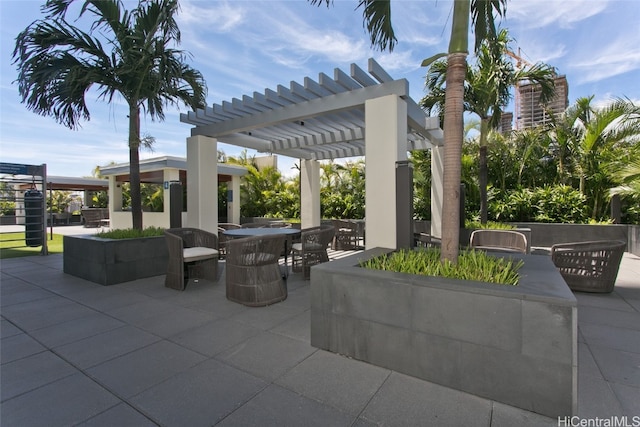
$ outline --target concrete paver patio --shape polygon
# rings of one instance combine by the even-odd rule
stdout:
[[[62,273],[62,255],[50,255],[1,260],[1,331],[0,424],[4,426],[154,426],[244,425],[277,426],[459,425],[480,426],[557,426],[559,421],[310,347],[309,282],[296,273],[289,277],[289,297],[283,302],[264,308],[247,308],[225,299],[223,262],[218,282],[191,282],[184,292],[164,288],[164,275],[106,287]],[[579,330],[579,418],[586,419],[627,416],[628,422],[640,421],[640,258],[625,253],[614,293],[602,295],[577,293]]]

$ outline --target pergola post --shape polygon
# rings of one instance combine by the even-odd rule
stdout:
[[[378,247],[397,249],[396,223],[397,219],[396,204],[396,161],[407,160],[407,103],[397,95],[387,95],[365,101],[365,148],[366,152],[365,165],[366,180],[365,187],[365,201],[366,211],[365,226],[367,231],[366,244],[366,249]]]
[[[108,206],[110,214],[117,211],[122,211],[122,184],[117,180],[117,176],[113,175],[108,177],[109,182],[108,193]],[[86,199],[85,204],[87,206],[91,206],[91,201]]]
[[[307,160],[301,159],[300,181],[301,213],[301,229],[318,226],[321,224],[320,189],[320,171],[319,162],[315,160]]]
[[[218,178],[217,155],[217,139],[198,135],[187,138],[187,226],[197,228],[217,234],[218,222]]]
[[[163,188],[164,199],[163,200],[163,211],[165,218],[165,223],[170,223],[171,211],[171,185],[164,185]],[[171,168],[172,169],[163,169],[163,179],[164,183],[169,184],[173,181],[180,181],[179,170]]]
[[[431,185],[431,228],[430,235],[437,238],[442,238],[442,210],[444,194],[443,193],[443,172],[444,168],[443,164],[444,148],[443,146],[434,146],[431,150],[431,170],[432,174]]]
[[[233,175],[228,188],[231,192],[231,200],[227,199],[227,221],[236,224],[240,224],[241,209],[240,198],[240,185],[241,177],[239,176]]]

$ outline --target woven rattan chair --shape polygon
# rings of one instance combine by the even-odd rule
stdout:
[[[287,290],[278,261],[284,246],[285,235],[270,235],[268,236],[257,236],[231,240],[227,242],[226,271],[226,297],[230,300],[248,306],[264,306],[279,302],[287,298]]]
[[[527,253],[527,240],[525,234],[512,230],[480,229],[473,231],[470,237],[470,248],[479,249],[488,251],[507,252],[512,252]]]
[[[218,251],[218,237],[213,233],[194,228],[173,228],[165,230],[165,239],[167,243],[169,256],[165,281],[165,286],[177,290],[184,290],[189,278],[205,279],[213,281],[217,281]]]
[[[335,232],[335,228],[330,225],[324,225],[322,226],[309,228],[301,231],[301,241],[292,245],[292,262],[294,271],[303,271],[305,280],[310,278],[310,268],[314,265],[329,261],[327,250],[333,240]]]
[[[358,240],[359,234],[358,229],[358,225],[352,221],[335,219],[331,221],[335,229],[335,234],[332,243],[332,250],[354,250],[358,248]]]
[[[226,242],[232,238],[224,234],[224,231],[233,229],[237,229],[241,228],[241,225],[233,223],[218,223],[218,237],[219,245],[220,259],[224,259],[226,254]]]
[[[566,243],[553,245],[551,249],[551,256],[554,263],[567,284],[573,291],[608,293],[613,291],[622,257],[626,246],[625,241],[594,241],[574,243]]]

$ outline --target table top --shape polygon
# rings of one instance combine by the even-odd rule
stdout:
[[[241,228],[235,229],[226,230],[222,233],[229,236],[242,237],[258,236],[275,235],[291,235],[300,234],[301,230],[294,228]]]

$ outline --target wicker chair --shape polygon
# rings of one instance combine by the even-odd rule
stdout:
[[[219,253],[220,259],[224,259],[226,254],[226,245],[227,241],[233,238],[224,234],[224,231],[233,229],[237,229],[241,228],[241,225],[233,223],[219,223],[218,226]]]
[[[165,239],[167,243],[169,256],[165,281],[165,286],[177,290],[184,290],[189,278],[198,278],[217,281],[218,251],[218,237],[213,233],[194,228],[172,228],[165,230]]]
[[[489,251],[527,253],[527,240],[525,234],[512,230],[481,229],[473,231],[470,237],[470,248],[479,249]]]
[[[619,268],[626,245],[624,241],[594,241],[574,243],[566,243],[553,245],[551,249],[551,256],[554,263],[567,284],[573,291],[608,293],[613,291]]]
[[[358,238],[359,234],[358,229],[358,225],[352,221],[335,219],[331,221],[335,229],[335,233],[332,244],[332,250],[354,250],[358,248]]]
[[[231,240],[227,242],[226,274],[226,297],[231,301],[250,306],[264,306],[279,302],[287,298],[287,290],[278,261],[284,246],[285,235],[271,235],[250,237]]]
[[[310,268],[314,265],[329,261],[327,249],[333,240],[335,233],[335,228],[329,224],[317,227],[312,227],[301,231],[301,241],[292,245],[292,262],[294,271],[303,271],[305,280],[310,279]]]

